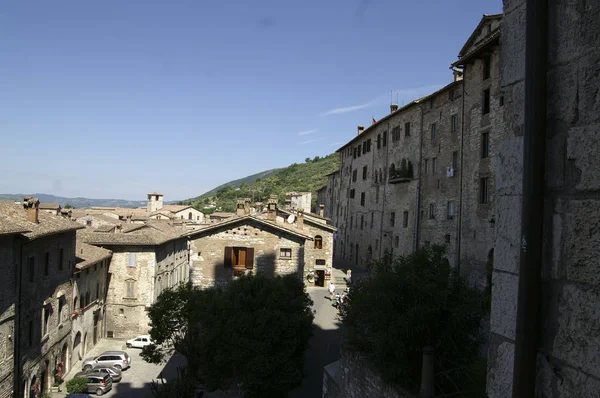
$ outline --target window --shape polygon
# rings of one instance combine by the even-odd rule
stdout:
[[[451,236],[450,234],[446,234],[445,237],[445,243],[449,244],[451,241]]]
[[[377,149],[380,149],[381,147],[381,134],[378,134],[376,142],[377,144]]]
[[[316,235],[314,238],[314,248],[317,249],[322,249],[323,247],[323,240],[321,236],[320,235]]]
[[[486,79],[490,78],[491,70],[491,57],[488,55],[483,58],[483,80],[488,80]]]
[[[409,215],[408,211],[404,211],[403,214],[403,227],[406,228],[408,227]]]
[[[320,266],[324,266],[326,265],[326,261],[323,259],[316,259],[315,261],[315,265]]]
[[[424,174],[428,174],[429,172],[429,161],[430,160],[426,159],[424,161]]]
[[[489,155],[489,132],[485,132],[481,134],[481,157],[486,159]]]
[[[504,104],[504,96],[500,96],[499,101],[499,106],[501,106],[501,108]]]
[[[353,216],[351,216],[350,221],[349,228],[352,229],[353,225]]]
[[[429,219],[435,219],[435,205],[436,204],[433,203],[429,204]]]
[[[430,109],[433,109],[434,107],[434,100],[432,99],[429,103]]]
[[[193,218],[192,212],[189,212],[188,215],[188,220],[192,220]]]
[[[382,134],[382,146],[385,147],[387,143],[387,131],[384,131]]]
[[[436,123],[432,123],[431,126],[431,138],[432,140],[436,139],[437,135],[437,125]]]
[[[365,166],[363,167],[362,176],[363,180],[366,180],[367,178],[367,166]]]
[[[132,268],[136,266],[136,254],[135,252],[132,252],[128,253],[128,267],[132,267]]]
[[[451,133],[453,133],[457,132],[457,115],[452,115],[451,118]]]
[[[369,139],[366,141],[367,145],[367,152],[370,152],[371,150],[371,139]]]
[[[374,213],[371,213],[371,226],[370,226],[372,230],[374,223]]]
[[[353,170],[352,179],[353,182],[356,182],[357,180],[357,170],[355,170],[357,169]]]
[[[452,220],[454,218],[455,210],[455,206],[453,201],[448,201],[447,204],[447,218],[448,220]]]
[[[483,97],[482,114],[484,115],[489,114],[490,110],[490,89],[487,89],[483,91]]]
[[[452,155],[452,168],[455,170],[457,170],[458,158],[458,151],[454,151]]]
[[[361,206],[364,206],[365,204],[365,192],[362,192],[361,195]]]
[[[361,215],[361,219],[360,228],[362,231],[364,227],[364,215]]]
[[[424,247],[426,248],[430,247],[431,242],[429,241],[424,241]]]
[[[395,142],[400,140],[400,128],[398,127],[394,127],[392,130],[392,142]]]
[[[280,248],[280,258],[291,258],[292,256],[292,249],[290,248]]]
[[[28,268],[29,282],[33,282],[34,280],[35,274],[35,257],[31,256],[33,257],[29,257],[28,262]]]
[[[357,149],[355,148],[353,148],[353,158],[356,159],[357,157]]]
[[[58,268],[58,270],[63,270],[64,264],[64,250],[65,249],[61,248],[59,250]]]
[[[410,122],[406,122],[405,125],[405,135],[406,137],[410,136]]]
[[[113,338],[114,334],[114,331],[107,331],[107,338]]]
[[[362,145],[362,150],[363,154],[367,153],[367,143],[365,140]]]
[[[449,100],[452,101],[454,100],[454,90],[449,90]]]
[[[47,251],[45,254],[44,269],[44,276],[48,276],[49,275],[49,271],[50,255]]]
[[[350,192],[350,198],[353,198],[351,199],[355,198],[355,189],[351,189]]]
[[[359,145],[357,148],[357,157],[361,157],[362,151],[362,147]]]
[[[92,226],[92,220],[86,220],[86,226]]]
[[[43,317],[42,332],[42,336],[45,336],[48,332],[48,328],[50,316],[50,306],[49,304],[43,307]]]
[[[224,267],[244,267],[247,269],[253,269],[254,259],[254,248],[236,247],[225,247],[224,254]]]
[[[390,215],[390,226],[394,227],[395,225],[395,212],[391,212]]]
[[[399,246],[399,236],[395,236],[395,240],[394,244],[395,248],[398,248]]]
[[[437,158],[433,157],[435,158],[432,158],[432,173],[435,174],[437,173]]]
[[[484,178],[480,178],[479,193],[479,200],[481,204],[487,204],[489,200],[489,179],[490,178],[486,177]]]

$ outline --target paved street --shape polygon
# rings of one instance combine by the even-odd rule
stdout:
[[[141,349],[124,349],[125,345],[125,340],[103,339],[91,350],[86,354],[86,358],[95,356],[104,351],[111,350],[122,350],[127,352],[132,358],[132,366],[127,370],[123,372],[123,376],[121,382],[113,384],[112,391],[102,396],[107,397],[132,398],[143,398],[152,397],[150,390],[150,385],[152,381],[157,379],[162,370],[165,379],[175,377],[177,370],[175,369],[185,363],[181,356],[176,356],[171,359],[167,365],[156,365],[145,362],[140,356]],[[66,381],[72,379],[75,373],[81,370],[81,361],[65,376],[65,382],[62,386],[63,392],[59,393],[54,393],[53,397],[57,398],[67,396],[66,387]]]

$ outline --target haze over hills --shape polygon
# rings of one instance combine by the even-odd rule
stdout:
[[[88,208],[94,206],[117,207],[132,208],[146,205],[146,200],[135,201],[119,199],[94,199],[81,197],[71,198],[62,197],[49,194],[39,193],[35,193],[31,194],[0,194],[0,200],[7,200],[22,201],[24,196],[32,196],[38,198],[43,203],[58,203],[63,207],[67,205],[70,205],[75,208]]]
[[[189,204],[208,214],[215,209],[226,211],[235,211],[236,201],[247,197],[255,201],[266,202],[270,194],[277,194],[283,203],[285,193],[294,191],[299,192],[312,192],[313,209],[316,204],[316,191],[326,184],[328,174],[339,169],[339,156],[335,153],[322,158],[318,156],[312,159],[307,158],[304,163],[299,164],[295,163],[285,168],[270,170],[230,182],[222,185],[197,197],[178,202],[182,204]],[[212,209],[205,209],[205,207],[212,204],[216,207]]]

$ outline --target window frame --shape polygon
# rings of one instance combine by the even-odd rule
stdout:
[[[431,123],[430,130],[431,138],[430,136],[431,140],[435,140],[437,137],[437,123]]]
[[[480,147],[480,155],[482,159],[490,157],[489,156],[489,149],[490,135],[489,131],[486,131],[481,133]]]
[[[489,177],[481,177],[479,180],[479,204],[489,204],[490,202],[489,187]]]
[[[281,247],[283,248],[280,248],[280,253],[279,257],[282,259],[291,259],[292,257],[292,248],[285,247]]]
[[[454,201],[448,201],[447,204],[447,220],[453,220],[455,216],[455,205]]]
[[[430,203],[429,206],[428,215],[428,219],[433,220],[435,220],[435,203]]]
[[[491,105],[491,95],[489,87],[488,89],[483,89],[482,100],[482,115],[487,115],[490,113]]]

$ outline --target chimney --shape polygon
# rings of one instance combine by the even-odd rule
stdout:
[[[238,200],[237,202],[236,211],[236,215],[239,216],[244,216],[245,214],[245,201],[243,200]]]
[[[301,230],[302,230],[304,225],[304,214],[303,210],[298,210],[297,215],[297,228]]]
[[[397,111],[398,109],[398,104],[391,104],[390,107],[390,113],[393,113]]]
[[[27,212],[27,217],[28,221],[35,223],[39,223],[39,203],[40,205],[39,199],[29,196],[25,196],[23,201],[23,205]]]
[[[252,209],[251,202],[251,198],[245,198],[244,201],[244,213],[245,215],[249,215],[251,212],[251,207]]]
[[[455,83],[457,81],[463,80],[463,71],[458,69],[453,69],[453,75]]]
[[[262,202],[255,202],[255,210],[257,213],[261,213],[262,211]]]
[[[267,209],[268,207],[268,214],[267,219],[273,221],[277,220],[276,219],[277,213],[277,199],[270,198],[268,202]]]
[[[324,217],[324,208],[325,208],[324,204],[320,204],[319,207],[319,215],[322,217]]]
[[[364,127],[363,125],[359,125],[358,128],[358,135],[359,135],[364,131]]]

